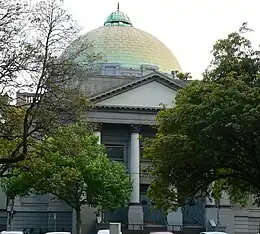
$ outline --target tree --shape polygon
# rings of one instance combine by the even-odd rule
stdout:
[[[81,113],[86,110],[87,104],[87,98],[78,90],[77,81],[90,66],[90,64],[98,57],[94,55],[85,56],[86,60],[82,63],[77,62],[76,57],[81,55],[85,50],[91,46],[88,42],[79,44],[79,41],[74,42],[74,49],[66,54],[62,53],[65,47],[77,36],[78,30],[75,22],[67,12],[63,9],[61,0],[43,0],[38,2],[32,6],[21,2],[25,1],[8,1],[0,0],[0,118],[0,176],[3,176],[11,164],[25,159],[28,152],[28,148],[31,140],[36,137],[47,134],[50,131],[55,129],[61,121],[74,119]]]
[[[243,23],[242,27],[236,32],[230,33],[226,39],[222,39],[217,41],[213,47],[212,53],[213,59],[210,65],[204,73],[204,81],[217,81],[224,78],[232,73],[236,79],[242,79],[247,85],[254,86],[259,86],[260,55],[260,51],[253,48],[250,40],[243,36],[243,34],[252,31],[252,30],[247,27],[247,23]]]
[[[248,195],[253,195],[257,204],[260,200],[260,113],[260,91],[258,86],[260,53],[253,50],[250,42],[240,33],[232,33],[225,39],[217,41],[214,46],[213,53],[214,58],[210,66],[205,73],[203,81],[194,81],[178,92],[174,107],[162,110],[157,116],[158,130],[156,137],[146,143],[145,155],[152,160],[153,168],[153,173],[156,177],[149,189],[149,195],[154,201],[158,207],[162,207],[166,210],[178,208],[194,198],[214,195],[216,199],[220,198],[222,190],[229,194],[231,200],[243,204],[248,200]]]
[[[176,72],[172,72],[174,73],[174,77],[178,78],[178,79],[187,81],[188,80],[192,79],[192,77],[190,73],[189,72],[183,73],[178,71],[174,71]]]
[[[103,146],[97,143],[98,139],[93,133],[89,124],[75,123],[61,128],[54,134],[37,143],[37,151],[32,152],[31,156],[26,158],[26,160],[18,164],[16,169],[20,175],[9,178],[2,179],[2,184],[8,197],[24,196],[31,193],[40,194],[51,194],[63,201],[76,210],[77,218],[77,233],[81,234],[81,217],[80,212],[83,204],[87,204],[100,210],[108,209],[113,210],[124,207],[128,204],[131,193],[131,181],[126,169],[123,164],[113,161],[107,157]]]

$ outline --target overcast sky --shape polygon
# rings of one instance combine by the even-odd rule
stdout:
[[[248,26],[256,30],[249,35],[255,46],[260,44],[260,0],[162,0],[158,1],[154,0],[120,0],[120,10],[128,15],[134,26],[151,34],[161,40],[174,53],[185,72],[191,72],[194,77],[199,78],[201,74],[209,64],[211,58],[210,53],[212,46],[216,40],[225,37],[228,33],[236,30],[241,26],[243,22],[248,22]],[[66,7],[78,22],[83,31],[86,32],[102,26],[108,15],[117,9],[117,4],[118,0],[64,0]]]

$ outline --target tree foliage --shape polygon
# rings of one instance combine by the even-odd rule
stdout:
[[[98,139],[93,133],[91,128],[88,124],[80,123],[75,123],[61,128],[54,134],[37,143],[36,150],[31,153],[31,155],[17,165],[14,172],[18,175],[10,178],[2,179],[2,184],[8,197],[24,196],[32,193],[37,194],[51,194],[63,201],[76,210],[77,214],[78,233],[80,233],[80,227],[81,223],[80,214],[80,209],[83,204],[87,204],[100,210],[115,210],[119,208],[124,207],[128,204],[131,192],[131,181],[126,169],[123,164],[113,161],[107,157],[103,146],[97,143]]]
[[[204,73],[204,81],[217,81],[224,78],[232,73],[236,79],[240,79],[244,81],[247,85],[252,86],[259,86],[260,55],[260,51],[253,48],[251,41],[246,38],[243,34],[247,33],[247,32],[252,30],[247,27],[247,23],[243,23],[242,27],[236,32],[230,33],[227,38],[218,40],[213,47],[212,53],[213,59],[210,65]]]
[[[25,159],[28,152],[29,142],[36,136],[43,135],[54,129],[65,118],[68,120],[73,119],[80,113],[86,109],[87,103],[85,95],[81,94],[77,85],[77,81],[81,76],[85,66],[89,67],[90,64],[96,59],[96,55],[85,56],[86,60],[83,64],[76,62],[75,58],[91,46],[89,43],[78,43],[74,50],[67,56],[61,56],[64,49],[77,35],[78,31],[77,26],[75,22],[62,6],[62,1],[58,0],[42,0],[31,6],[22,1],[4,1],[0,0],[0,114],[1,118],[0,123],[0,162],[1,166],[0,177],[4,173],[11,164],[19,161]],[[7,144],[11,148],[6,149]]]
[[[180,79],[181,80],[188,80],[192,79],[192,77],[190,73],[188,72],[184,73],[177,71],[175,73],[176,78]]]
[[[207,196],[214,195],[215,199],[220,199],[222,190],[227,191],[232,201],[244,204],[248,199],[249,194],[253,195],[256,203],[259,203],[260,192],[260,91],[258,86],[259,72],[259,62],[260,56],[259,52],[253,49],[250,42],[240,33],[231,33],[228,38],[217,41],[213,48],[213,61],[205,72],[203,81],[192,81],[188,86],[178,92],[174,107],[162,110],[157,116],[158,130],[156,137],[146,143],[145,154],[153,162],[153,173],[156,177],[149,189],[149,195],[155,202],[158,207],[162,207],[166,210],[174,209],[199,196]]]

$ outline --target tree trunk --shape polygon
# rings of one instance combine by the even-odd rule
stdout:
[[[76,208],[76,234],[81,234],[82,232],[81,228],[82,229],[81,214],[81,208],[80,206]]]

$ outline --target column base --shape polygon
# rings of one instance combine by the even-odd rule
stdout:
[[[129,204],[128,215],[128,230],[143,230],[144,219],[144,215],[142,206],[138,204],[131,204],[130,206]]]
[[[183,209],[179,208],[175,211],[170,212],[167,216],[167,230],[170,231],[181,231],[183,224],[183,217],[182,210]]]
[[[121,223],[110,223],[109,226],[110,234],[120,234],[121,232]]]

